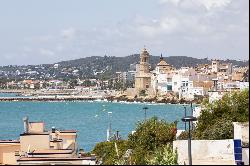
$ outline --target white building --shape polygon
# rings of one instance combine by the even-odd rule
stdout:
[[[156,90],[158,94],[163,95],[169,92],[173,92],[173,84],[172,80],[174,71],[175,69],[165,61],[164,60],[161,54],[160,61],[157,65],[154,71],[153,70],[153,75],[151,79],[151,83],[154,90],[155,92]]]
[[[204,91],[203,87],[198,87],[194,86],[194,81],[201,81],[199,80],[203,78],[199,76],[201,75],[197,75],[196,71],[192,68],[184,67],[179,70],[175,72],[172,78],[172,87],[173,91],[179,94],[179,98],[192,99],[190,100],[194,99],[195,95],[202,96],[204,95]],[[204,78],[203,80],[205,80]]]

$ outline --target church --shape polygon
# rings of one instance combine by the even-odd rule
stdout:
[[[150,88],[151,86],[151,76],[150,69],[149,58],[149,54],[145,47],[141,52],[140,57],[140,63],[136,65],[135,83],[135,89],[138,93],[139,92],[142,90],[146,90]]]
[[[162,54],[159,60],[159,62],[156,66],[156,68],[151,70],[151,67],[149,61],[150,61],[150,57],[149,53],[146,48],[143,48],[140,54],[140,60],[139,64],[136,64],[135,82],[134,87],[135,88],[128,88],[126,92],[127,94],[127,96],[140,96],[141,92],[142,92],[152,97],[153,95],[154,97],[157,93],[156,89],[158,84],[156,81],[157,81],[158,75],[162,75],[171,73],[174,69],[174,68],[165,61],[164,60]]]

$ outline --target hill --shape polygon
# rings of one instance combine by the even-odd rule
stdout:
[[[130,70],[130,64],[134,64],[139,63],[140,58],[140,54],[135,54],[128,56],[124,57],[104,56],[105,57],[95,56],[89,57],[73,60],[59,62],[60,65],[64,67],[74,66],[75,67],[81,67],[87,70],[88,70],[92,71],[96,69],[98,71],[103,70],[108,68],[112,70],[113,71],[126,71]],[[178,68],[183,67],[194,67],[199,64],[211,64],[211,60],[206,59],[208,58],[201,59],[184,56],[171,56],[169,57],[165,57],[166,62],[178,69]],[[232,63],[233,65],[240,66],[248,66],[248,61],[245,62],[241,61],[231,60],[227,60],[225,61],[220,61],[223,62]],[[158,56],[150,56],[150,63],[153,68],[154,68],[159,61],[160,57]]]

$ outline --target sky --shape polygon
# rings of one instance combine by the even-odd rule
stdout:
[[[104,0],[42,0],[38,1],[30,0],[0,0],[0,65],[18,65],[55,63],[65,60],[69,60],[92,56],[127,56],[133,54],[140,53],[144,45],[151,55],[158,56],[162,53],[164,57],[173,56],[186,56],[198,58],[248,60],[249,58],[249,0]]]

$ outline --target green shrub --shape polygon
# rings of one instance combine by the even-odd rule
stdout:
[[[177,150],[174,151],[172,145],[168,144],[162,148],[159,149],[155,151],[149,159],[147,159],[147,164],[150,165],[178,165],[177,156]]]
[[[117,161],[118,161],[120,157],[124,154],[127,149],[127,141],[125,140],[118,140],[120,141],[103,142],[97,143],[95,147],[94,148],[91,153],[93,153],[97,156],[97,160],[99,161],[101,160],[103,164],[108,165],[112,165]],[[118,153],[119,156],[117,156],[117,155],[115,147],[115,142],[117,143]]]
[[[157,151],[174,140],[176,135],[176,122],[172,123],[168,123],[155,117],[138,123],[136,129],[136,133],[128,135],[128,140],[116,141],[118,149],[119,156],[117,156],[115,148],[115,141],[109,142],[102,142],[97,144],[93,150],[92,153],[96,154],[98,160],[102,160],[102,164],[109,165],[120,164],[118,165],[127,164],[136,164],[138,165],[147,164],[147,159],[151,159],[159,154],[155,153]],[[129,149],[133,150],[131,154],[128,159],[124,157],[125,153]],[[168,152],[163,151],[163,155],[168,155],[169,147],[166,147]]]
[[[233,125],[231,120],[229,120],[222,118],[224,119],[219,119],[212,125],[206,128],[199,137],[198,136],[194,136],[201,139],[217,140],[220,139],[233,139]]]
[[[213,103],[209,103],[207,99],[203,101],[202,105],[205,108],[198,119],[198,123],[192,132],[193,139],[233,139],[233,122],[245,122],[249,121],[249,90],[245,90],[240,92],[235,92],[224,95],[221,100],[216,101]],[[181,133],[178,139],[188,139],[188,131]]]
[[[133,149],[132,160],[134,163],[139,164],[146,164],[146,158],[153,154],[155,150],[175,140],[176,132],[176,122],[172,123],[167,123],[166,121],[162,120],[158,120],[158,118],[154,117],[150,119],[142,122],[137,123],[136,131],[134,134],[130,134],[128,137],[128,144],[129,148]]]

